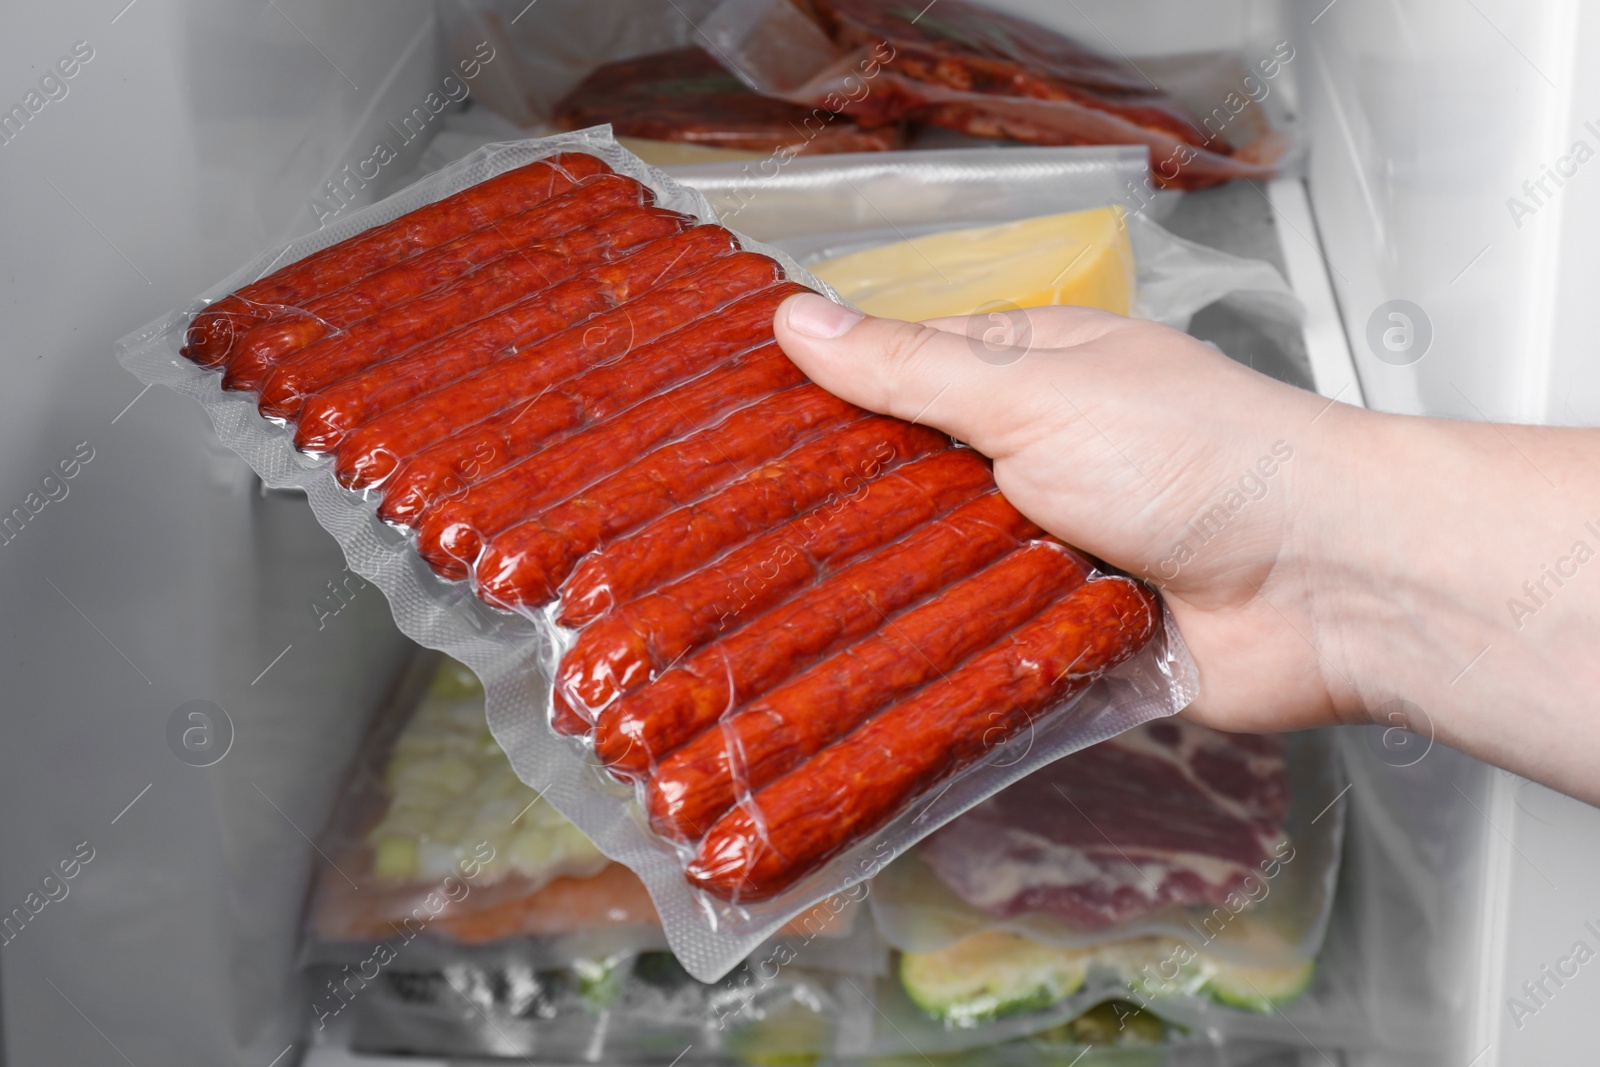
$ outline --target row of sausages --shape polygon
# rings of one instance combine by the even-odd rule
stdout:
[[[291,427],[297,448],[328,457],[341,484],[380,496],[379,515],[415,531],[415,548],[441,577],[470,580],[482,601],[505,610],[548,614],[577,635],[556,670],[553,728],[584,737],[614,776],[638,783],[652,829],[694,853],[685,870],[690,882],[726,900],[751,901],[777,894],[896,817],[911,801],[985,756],[1146,644],[1159,625],[1158,602],[1142,584],[1103,575],[1024,518],[998,493],[987,461],[932,430],[858,409],[812,385],[772,340],[773,311],[799,287],[769,257],[743,250],[731,232],[655,206],[652,191],[585,153],[565,153],[502,174],[310,255],[212,304],[193,319],[184,355],[221,372],[223,388],[254,392],[262,415]]]

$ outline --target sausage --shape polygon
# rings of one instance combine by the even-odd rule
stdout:
[[[745,475],[740,481],[769,486],[771,493],[786,500],[786,520],[824,500],[835,501],[884,469],[886,457],[906,460],[949,447],[949,439],[932,431],[880,416],[868,415],[842,401],[834,401],[841,406],[842,422],[854,415],[864,416]],[[515,594],[519,561],[497,538],[485,551],[477,567],[479,595],[490,599]],[[593,720],[587,708],[577,709],[567,702],[557,686],[554,701],[561,714],[559,720],[571,728],[563,732],[588,733]],[[737,416],[751,416],[751,440],[770,432],[758,419],[767,402],[741,410]],[[688,539],[666,540],[667,550],[680,552],[691,543]],[[835,399],[808,382],[796,389]],[[609,597],[609,591],[599,585],[596,600]],[[673,573],[693,569],[687,563]],[[620,598],[614,603],[625,604],[631,597]]]
[[[614,238],[610,262],[534,294],[511,290],[513,303],[505,304],[504,286],[490,280],[483,295],[497,304],[495,311],[322,388],[304,400],[297,419],[295,442],[303,451],[328,452],[338,448],[352,430],[417,397],[452,384],[528,346],[620,304],[655,285],[678,278],[738,249],[731,234],[714,227],[699,226],[688,229],[667,220],[668,213],[655,213],[640,219]],[[464,300],[474,294],[459,290]]]
[[[501,410],[529,400],[551,385],[608,361],[624,357],[634,344],[646,341],[741,294],[777,282],[777,265],[765,256],[738,252],[728,255],[695,229],[679,236],[688,249],[698,245],[700,257],[721,256],[700,269],[650,289],[631,289],[641,295],[621,306],[502,357],[483,370],[396,407],[349,434],[337,451],[336,471],[347,486],[359,488],[380,484],[407,458]],[[726,242],[726,231],[712,231],[714,242]],[[625,272],[627,263],[612,265]]]
[[[416,525],[430,505],[466,491],[471,483],[488,477],[545,446],[556,433],[609,418],[618,411],[707,370],[738,353],[772,341],[772,319],[778,303],[803,287],[786,282],[741,298],[723,308],[711,322],[693,322],[631,352],[626,359],[571,378],[560,391],[551,390],[525,405],[507,409],[423,451],[405,462],[386,486],[380,517],[389,522]]]
[[[664,516],[579,565],[563,588],[558,622],[574,629],[588,624],[603,613],[683,575],[762,532],[789,521],[832,496],[857,492],[862,476],[873,477],[885,467],[881,461],[858,471],[844,468],[833,461],[835,440],[824,440],[749,473],[721,491]],[[872,420],[863,427],[834,435],[850,451],[856,444],[848,434],[866,433],[890,450],[881,460],[908,461],[949,447],[950,439],[927,428],[906,429],[910,424]]]
[[[580,558],[623,532],[687,502],[740,476],[749,465],[786,453],[798,444],[865,414],[860,410],[807,382],[733,413],[716,426],[653,453],[555,507],[538,518],[504,531],[487,545],[476,569],[479,587],[498,597],[512,597],[525,604],[542,604],[550,600]],[[882,441],[881,431],[870,434],[869,447]]]
[[[557,733],[564,736],[580,736],[588,733],[591,725],[589,721],[578,714],[565,700],[558,691],[553,691],[549,721],[551,728]]]
[[[358,280],[334,292],[309,301],[248,330],[233,346],[223,387],[253,389],[276,361],[329,333],[346,328],[374,314],[457,281],[474,268],[523,246],[555,237],[629,207],[648,207],[654,195],[640,183],[621,175],[608,175],[586,182],[583,186],[484,228],[469,233]]]
[[[893,707],[754,794],[711,826],[685,871],[690,884],[726,901],[754,902],[774,896],[886,822],[916,799],[1031,727],[1038,715],[1082,691],[1106,672],[1139,651],[1155,633],[1160,617],[1157,599],[1146,587],[1127,578],[1093,579],[943,679]]]
[[[684,436],[765,395],[800,384],[804,376],[774,343],[740,357],[736,361],[679,389],[656,396],[587,433],[572,436],[431,509],[420,525],[416,550],[442,577],[464,578],[487,540],[624,467],[630,460],[659,445]],[[504,596],[480,582],[478,596],[493,605],[514,610],[528,606],[514,587]]]
[[[566,700],[591,720],[612,701],[652,679],[680,657],[724,631],[758,616],[826,572],[969,500],[994,486],[987,462],[969,448],[953,448],[897,468],[804,515],[736,548],[712,565],[608,614],[586,628],[558,666],[556,682]]]
[[[589,230],[554,238],[493,261],[471,275],[462,285],[430,293],[400,304],[285,357],[269,370],[259,385],[259,409],[269,418],[296,418],[308,394],[456,328],[531,297],[535,293],[626,255],[629,248],[683,231],[689,220],[671,213],[635,208],[620,212]],[[224,386],[242,363],[235,360],[225,377]]]
[[[267,319],[285,305],[293,306],[332,291],[420,252],[570,190],[585,179],[612,172],[607,164],[587,153],[563,153],[507,172],[307,256],[230,294],[199,313],[190,325],[182,355],[206,367],[224,364],[236,336],[252,325]]]
[[[739,252],[732,235],[719,227],[699,226],[650,247],[651,263],[661,259],[661,274],[670,276],[654,287],[633,262],[623,261],[594,272],[595,278],[574,278],[570,290],[558,294],[566,306],[553,310],[543,298],[526,301],[483,325],[483,337],[470,340],[473,360],[482,360],[482,370],[455,376],[450,382],[379,415],[343,438],[333,470],[348,489],[382,485],[406,459],[451,435],[612,358],[621,358],[638,338],[635,317],[651,337],[727,299],[776,282],[776,264],[763,256]],[[619,304],[588,319],[571,315],[571,305]],[[524,327],[548,332],[519,342],[515,331]],[[610,293],[626,293],[629,301],[610,301]]]
[[[1061,545],[1036,540],[897,618],[875,617],[876,633],[826,659],[703,732],[662,762],[647,787],[646,810],[655,832],[679,841],[696,841],[743,796],[773,782],[898,699],[942,677],[1086,581],[1088,566]]]
[[[707,647],[647,685],[604,709],[595,726],[595,752],[613,773],[639,774],[661,760],[666,754],[698,737],[723,715],[807,668],[807,664],[882,627],[885,619],[985,567],[1041,531],[995,491],[991,491],[806,591],[799,597]],[[896,634],[905,638],[906,622],[896,621]]]

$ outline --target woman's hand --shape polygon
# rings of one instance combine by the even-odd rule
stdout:
[[[1239,730],[1283,729],[1338,721],[1341,706],[1311,639],[1315,632],[1297,540],[1301,469],[1308,463],[1307,438],[1316,435],[1326,401],[1248,371],[1203,344],[1165,326],[1082,308],[1054,307],[921,324],[863,318],[829,301],[801,296],[788,301],[777,315],[777,337],[784,348],[821,386],[864,407],[941,428],[994,459],[997,483],[1014,505],[1053,534],[1161,587],[1201,670],[1203,691],[1191,714],[1217,727]]]
[[[1545,605],[1534,627],[1507,614],[1507,602],[1543,557],[1567,552],[1585,517],[1600,521],[1600,437],[1595,432],[1454,422],[1373,414],[1270,380],[1173,329],[1087,309],[1052,307],[915,324],[861,317],[820,297],[801,295],[782,304],[774,324],[781,347],[821,386],[868,409],[939,427],[992,458],[999,487],[1022,512],[1062,539],[1160,587],[1201,671],[1201,695],[1187,714],[1222,730],[1271,731],[1375,719],[1394,726],[1389,710],[1404,700],[1408,726],[1568,791],[1600,800],[1600,777],[1588,769],[1600,752],[1600,717],[1589,710],[1600,681],[1600,561]]]

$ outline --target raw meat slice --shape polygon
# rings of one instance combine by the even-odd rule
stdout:
[[[1006,918],[1033,911],[1052,915],[1082,929],[1102,929],[1169,905],[1222,905],[1231,893],[1246,892],[1281,840],[1290,797],[1283,744],[1279,738],[1226,734],[1179,719],[1157,720],[1059,760],[974,808],[921,843],[920,856],[953,891],[975,907]]]
[[[598,67],[555,106],[555,122],[570,130],[608,122],[618,136],[691,143],[720,148],[798,154],[876,151],[898,148],[902,137],[898,124],[869,129],[838,113],[759,95],[699,47],[691,47],[626,59]]]

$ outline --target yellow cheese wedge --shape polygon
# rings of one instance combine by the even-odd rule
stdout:
[[[910,321],[1019,307],[1073,304],[1126,314],[1132,309],[1135,285],[1134,258],[1121,207],[1110,207],[1032,218],[1008,224],[943,232],[835,257],[810,266],[812,271],[869,314]]]

